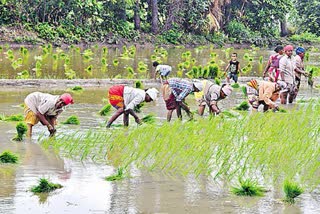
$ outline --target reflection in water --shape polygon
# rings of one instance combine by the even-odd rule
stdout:
[[[60,157],[51,149],[44,149],[38,143],[38,137],[42,135],[46,138],[47,130],[41,126],[37,127],[33,140],[18,143],[9,141],[15,134],[15,123],[0,121],[0,153],[4,150],[10,150],[20,155],[20,163],[15,166],[6,166],[0,165],[0,213],[119,213],[236,213],[320,213],[320,192],[306,193],[301,196],[295,206],[285,206],[279,199],[283,197],[281,187],[267,193],[265,197],[255,198],[241,198],[230,195],[228,186],[224,182],[219,183],[212,181],[210,177],[196,178],[192,175],[185,177],[163,175],[158,170],[152,174],[136,169],[132,164],[130,171],[131,177],[119,182],[108,182],[103,179],[107,176],[113,174],[115,169],[110,166],[93,164],[88,161],[83,163]],[[81,126],[71,126],[59,124],[58,133],[70,133],[103,127],[106,117],[99,116],[98,112],[103,106],[102,100],[105,96],[108,86],[104,88],[87,89],[80,94],[75,94],[76,104],[69,108],[58,120],[62,121],[72,115],[77,115],[81,122]],[[9,114],[16,114],[24,111],[19,106],[27,94],[34,89],[20,91],[6,92],[0,92],[0,113]],[[61,190],[39,197],[28,190],[39,181],[37,180],[43,176],[55,183],[59,183],[64,186]],[[166,116],[163,100],[159,98],[155,103],[146,104],[142,114],[155,113],[160,121],[164,121]],[[228,99],[221,102],[221,109],[228,109],[243,101],[242,93],[239,89]],[[299,95],[298,99],[320,96],[317,90],[311,91],[304,88]],[[194,100],[191,95],[187,101],[192,109],[197,109]],[[300,105],[295,104],[287,106],[293,108]],[[59,94],[62,89],[53,92]],[[135,123],[130,123],[133,128]]]

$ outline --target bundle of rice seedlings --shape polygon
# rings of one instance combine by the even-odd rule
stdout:
[[[5,151],[1,153],[0,156],[0,163],[13,163],[13,164],[18,162],[18,156],[15,154],[9,151]]]
[[[144,102],[143,102],[139,104],[134,107],[134,111],[138,113],[139,113],[141,112],[141,108],[144,106]]]
[[[50,182],[46,179],[45,178],[41,178],[38,185],[31,188],[31,191],[34,193],[47,193],[63,187],[61,184],[55,184]]]
[[[136,88],[143,89],[144,87],[141,81],[139,80],[138,80],[134,82],[134,87]]]
[[[111,106],[112,108],[111,104],[106,104],[99,112],[99,114],[102,116],[106,116],[111,110]]]
[[[84,89],[80,86],[74,86],[74,87],[70,89],[73,91],[81,91]]]
[[[302,194],[303,193],[303,189],[296,184],[297,183],[291,182],[287,180],[288,181],[285,181],[283,189],[285,194],[285,198],[284,201],[291,204],[295,203],[295,198]]]
[[[66,121],[62,122],[62,124],[65,124],[78,125],[80,124],[80,122],[77,116],[73,115],[69,117]]]
[[[156,119],[155,121],[155,116],[153,114],[149,114],[147,115],[142,118],[142,122],[145,123],[151,124],[155,123]]]
[[[23,122],[19,122],[16,126],[17,134],[13,139],[13,140],[18,141],[22,141],[24,136],[25,135],[27,131],[27,127],[25,123]]]
[[[243,101],[242,103],[235,107],[236,110],[245,111],[249,110],[250,106],[248,102],[247,101]]]
[[[244,181],[240,179],[239,181],[240,185],[240,187],[232,187],[231,192],[236,195],[241,196],[263,196],[266,191],[263,187],[260,186],[255,182],[250,179],[248,179],[244,180]]]
[[[230,86],[233,88],[240,88],[240,85],[237,83],[235,83]]]
[[[109,176],[108,175],[105,179],[108,181],[115,181],[124,179],[124,174],[123,170],[124,171],[122,167],[120,167],[117,169],[117,173],[113,175]]]

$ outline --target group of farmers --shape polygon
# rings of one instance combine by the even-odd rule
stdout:
[[[274,102],[281,96],[281,104],[287,104],[287,96],[291,104],[296,97],[300,85],[301,75],[308,76],[304,70],[303,59],[305,50],[299,46],[296,50],[296,56],[292,57],[293,48],[290,44],[284,47],[278,46],[275,50],[276,54],[271,55],[264,73],[264,78],[268,76],[268,80],[258,81],[254,79],[247,83],[247,90],[248,100],[254,110],[257,110],[260,105],[264,105],[263,110],[265,111],[269,109],[278,110],[278,105]],[[152,63],[155,68],[155,79],[158,73],[160,74],[161,88],[160,90],[167,109],[167,121],[170,121],[174,111],[176,111],[178,118],[182,118],[181,110],[184,110],[192,120],[193,114],[188,106],[184,101],[189,94],[194,93],[198,108],[199,115],[203,116],[206,105],[208,106],[210,114],[219,114],[220,110],[217,103],[228,96],[232,93],[232,88],[230,85],[230,79],[234,79],[237,83],[237,76],[239,72],[240,66],[236,59],[236,53],[232,53],[232,59],[226,68],[227,78],[227,83],[220,86],[208,80],[194,80],[175,78],[166,79],[172,70],[170,65],[162,65],[157,62]],[[32,127],[40,121],[43,125],[47,126],[51,136],[55,134],[55,130],[57,116],[64,110],[64,107],[74,102],[72,96],[67,93],[60,95],[54,95],[38,92],[34,92],[25,97],[25,119],[28,129],[27,136],[31,138],[32,132]],[[137,124],[141,124],[142,122],[133,109],[143,102],[148,102],[155,101],[158,96],[159,91],[155,88],[151,88],[144,90],[123,85],[115,85],[109,89],[108,94],[109,102],[116,110],[107,123],[106,127],[109,128],[118,117],[123,114],[123,122],[126,127],[129,123],[129,115],[133,116]]]

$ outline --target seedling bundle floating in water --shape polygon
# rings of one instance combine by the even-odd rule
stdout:
[[[47,193],[63,187],[61,184],[55,184],[50,182],[46,179],[45,178],[41,178],[38,185],[31,188],[31,191],[34,193]]]
[[[123,174],[124,169],[121,167],[120,166],[117,170],[117,173],[113,175],[109,176],[108,175],[105,179],[108,181],[116,181],[124,179],[124,172]]]
[[[113,107],[109,104],[106,104],[99,112],[99,113],[101,116],[105,116],[111,111],[111,107]]]
[[[232,187],[231,192],[236,195],[241,196],[263,196],[266,191],[265,189],[257,184],[258,183],[249,179],[243,180],[239,179],[239,182],[240,186],[238,187]]]
[[[303,189],[296,184],[296,183],[286,180],[284,184],[283,191],[284,189],[285,197],[284,201],[291,204],[295,203],[295,198],[302,194],[303,193]]]
[[[13,164],[17,163],[19,158],[18,157],[17,155],[9,151],[5,151],[1,153],[0,156],[0,163],[13,163]]]

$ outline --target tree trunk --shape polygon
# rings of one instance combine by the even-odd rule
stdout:
[[[139,30],[140,32],[141,28],[141,24],[140,26],[141,20],[139,15],[140,7],[140,1],[138,0],[136,0],[134,8],[134,22],[135,30]]]
[[[159,29],[158,28],[158,9],[157,0],[152,0],[151,3],[151,15],[152,13],[151,29],[152,33],[157,34]]]
[[[288,35],[288,31],[287,24],[286,20],[281,20],[280,22],[280,26],[281,30],[280,35],[282,37],[284,37]]]

